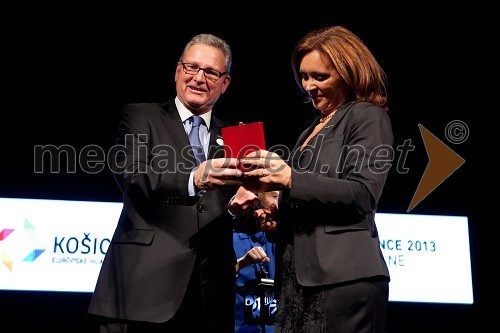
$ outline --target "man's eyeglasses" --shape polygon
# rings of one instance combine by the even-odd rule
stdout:
[[[227,74],[227,70],[226,72],[221,72],[214,69],[208,68],[202,68],[197,66],[197,65],[180,61],[181,64],[185,73],[191,75],[195,75],[201,70],[203,70],[204,77],[209,80],[215,82],[223,76],[223,75]]]

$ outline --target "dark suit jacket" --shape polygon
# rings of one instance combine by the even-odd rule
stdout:
[[[201,266],[203,301],[209,317],[216,321],[229,320],[233,318],[235,276],[234,271],[235,258],[232,246],[232,220],[225,208],[233,192],[210,191],[198,198],[188,197],[188,177],[195,164],[194,156],[188,153],[190,144],[173,100],[163,105],[154,103],[127,105],[123,110],[116,149],[109,154],[116,157],[116,163],[113,167],[117,181],[123,193],[123,209],[102,266],[89,309],[89,313],[108,317],[139,321],[164,322],[170,319],[179,307],[187,288],[197,255]],[[212,116],[209,157],[223,156],[216,142],[224,123]]]
[[[318,122],[318,119],[300,135],[291,157],[292,169],[292,189],[286,193],[280,206],[282,223],[279,223],[280,231],[287,233],[294,238],[296,277],[302,286],[318,286],[343,282],[377,276],[389,277],[389,273],[381,251],[374,216],[392,158],[393,135],[388,114],[384,109],[368,103],[347,103],[337,111],[326,126],[309,143],[310,147],[299,149],[303,142]],[[283,250],[282,244],[278,249]]]

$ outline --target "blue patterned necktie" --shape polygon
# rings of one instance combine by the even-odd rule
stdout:
[[[192,127],[188,137],[192,147],[194,155],[197,161],[197,165],[201,163],[206,160],[206,158],[202,146],[199,135],[199,128],[201,124],[204,124],[204,119],[198,116],[194,115],[191,118],[192,123]]]

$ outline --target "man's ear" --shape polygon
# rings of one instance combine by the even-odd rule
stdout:
[[[228,87],[231,80],[231,77],[229,75],[225,75],[223,81],[224,79],[221,91],[221,94],[224,94],[227,89],[227,87]]]

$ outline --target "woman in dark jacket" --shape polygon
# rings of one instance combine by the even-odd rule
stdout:
[[[375,220],[375,214],[393,156],[393,134],[387,110],[387,101],[384,72],[372,54],[359,38],[344,27],[334,26],[309,33],[297,43],[292,56],[292,67],[297,83],[313,106],[320,111],[320,116],[300,135],[287,163],[275,153],[263,150],[252,153],[242,162],[254,168],[244,174],[249,180],[245,186],[254,191],[282,190],[277,231],[277,291],[280,296],[276,332],[344,332],[367,333],[387,331],[387,310],[389,287],[389,272],[381,251]],[[267,214],[260,214],[261,223],[265,221]]]

